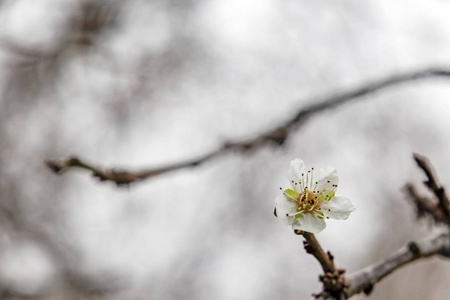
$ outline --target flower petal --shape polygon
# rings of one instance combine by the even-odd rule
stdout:
[[[298,212],[297,211],[297,204],[291,201],[284,195],[280,195],[275,199],[276,205],[276,211],[278,219],[283,223],[287,225],[291,225],[294,221],[295,217],[293,216],[286,216],[286,214],[290,214]]]
[[[322,168],[315,170],[313,174],[315,182],[319,182],[315,188],[316,191],[320,191],[321,192],[325,190],[328,191],[332,192],[336,190],[336,187],[333,187],[333,185],[337,185],[339,181],[339,180],[336,169],[332,167],[328,167],[324,169]]]
[[[329,201],[321,206],[321,210],[326,217],[328,217],[339,220],[344,220],[348,218],[351,212],[352,212],[356,209],[355,208],[350,201],[350,200],[344,197],[337,197],[335,196]]]
[[[301,189],[299,184],[294,184],[297,183],[301,182],[302,178],[302,173],[306,173],[305,164],[304,166],[304,161],[298,158],[293,160],[290,163],[290,168],[288,172],[288,178],[294,191],[298,194],[300,193]]]
[[[317,233],[321,232],[326,226],[326,224],[324,220],[319,218],[316,214],[307,213],[296,219],[292,225],[292,229],[297,229],[316,234]]]

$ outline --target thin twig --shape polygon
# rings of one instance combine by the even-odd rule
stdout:
[[[237,150],[241,151],[252,150],[268,144],[273,144],[282,145],[286,140],[293,129],[302,125],[307,119],[315,114],[341,105],[354,100],[359,99],[363,96],[374,93],[393,86],[412,81],[439,77],[450,78],[450,70],[444,69],[435,69],[431,68],[415,72],[410,72],[398,75],[389,76],[383,79],[364,84],[359,87],[325,97],[313,99],[306,102],[313,103],[300,110],[290,119],[283,124],[253,138],[243,141],[237,141],[226,143],[222,146],[198,158],[178,163],[168,165],[164,167],[154,169],[154,168],[137,172],[104,170],[85,163],[71,165],[71,158],[60,161],[48,160],[47,165],[55,172],[73,167],[79,167],[92,171],[93,175],[103,180],[113,181],[118,185],[127,184],[137,181],[141,181],[158,175],[185,168],[196,166],[218,156],[233,150]]]
[[[414,185],[410,184],[407,184],[404,189],[407,194],[408,198],[410,198],[414,204],[417,210],[417,218],[421,218],[427,215],[431,216],[435,223],[446,223],[447,219],[444,214],[440,206],[435,199],[431,199],[423,196],[419,194]]]
[[[324,272],[327,273],[327,272],[334,273],[336,270],[334,263],[332,259],[333,258],[330,253],[326,254],[317,240],[314,234],[307,232],[301,232],[301,233],[305,239],[304,245],[307,252],[312,255],[318,260],[321,265]]]
[[[160,174],[184,168],[196,166],[215,156],[220,154],[220,152],[212,153],[194,160],[171,165],[164,167],[134,172],[115,169],[104,169],[82,160],[77,157],[73,156],[65,160],[60,161],[52,160],[46,160],[45,163],[55,174],[60,174],[72,168],[79,168],[87,170],[91,172],[92,176],[97,178],[101,181],[112,181],[118,186],[128,185],[131,183],[137,182]]]
[[[324,272],[324,274],[319,276],[319,280],[323,283],[323,289],[321,293],[314,295],[315,299],[319,299],[323,300],[328,299],[345,299],[345,295],[348,289],[348,282],[345,276],[345,270],[335,268],[333,255],[328,251],[326,254],[325,252],[317,240],[314,234],[298,230],[294,230],[294,234],[301,235],[305,238],[304,245],[306,252],[314,256],[321,265]]]
[[[411,242],[407,248],[401,250],[392,256],[349,276],[350,286],[347,294],[348,298],[362,292],[369,295],[375,284],[399,268],[413,261],[435,255],[439,255],[448,258],[450,257],[450,236],[447,234],[441,234],[441,235],[418,242]]]
[[[430,162],[426,157],[416,153],[413,154],[414,158],[418,165],[425,173],[428,179],[428,180],[424,182],[427,187],[433,192],[438,200],[440,208],[446,217],[449,218],[450,216],[450,203],[445,191],[444,187],[439,185],[437,177],[433,171],[433,167]]]

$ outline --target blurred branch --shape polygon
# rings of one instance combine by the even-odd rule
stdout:
[[[151,169],[138,172],[133,172],[115,169],[102,169],[102,168],[86,162],[76,157],[72,157],[66,160],[60,161],[50,160],[46,160],[45,163],[54,173],[59,174],[71,168],[79,168],[87,170],[91,172],[93,176],[97,178],[101,181],[111,181],[120,186],[127,185],[131,183],[140,181],[144,179],[175,170],[190,167],[194,167],[218,154],[217,152],[213,154],[210,154],[192,161],[188,161],[160,168]]]
[[[424,197],[418,193],[416,187],[411,184],[406,184],[405,189],[407,195],[413,202],[417,210],[417,217],[419,218],[423,217],[427,215],[431,216],[436,223],[445,223],[446,219],[444,214],[437,203],[428,197]]]
[[[441,186],[438,183],[437,177],[433,173],[433,167],[430,162],[426,157],[416,153],[413,156],[418,165],[425,173],[428,179],[424,183],[434,194],[438,200],[439,206],[443,214],[448,218],[450,217],[450,209],[449,200],[445,192],[445,189]]]
[[[245,151],[257,149],[267,144],[273,144],[282,145],[287,139],[292,130],[302,125],[307,119],[315,114],[361,98],[363,96],[371,94],[393,86],[412,81],[441,77],[450,77],[450,70],[444,69],[435,68],[389,76],[383,79],[367,83],[353,89],[322,98],[316,99],[312,99],[308,102],[313,103],[298,111],[296,115],[280,126],[270,130],[256,137],[243,141],[237,141],[225,143],[224,145],[200,157],[154,169],[149,169],[137,172],[106,170],[89,165],[76,158],[80,163],[73,163],[73,157],[62,161],[49,160],[45,163],[58,174],[61,170],[77,167],[91,171],[94,176],[104,180],[112,181],[119,185],[128,184],[133,182],[140,181],[162,174],[181,169],[190,167],[194,167],[215,157],[226,153],[233,150]]]
[[[430,162],[429,159],[422,155],[415,153],[413,156],[418,165],[424,172],[427,177],[427,180],[423,182],[426,187],[432,191],[435,198],[425,197],[418,193],[416,187],[412,184],[407,184],[405,188],[408,196],[413,202],[416,205],[418,218],[428,215],[432,217],[435,223],[443,223],[450,226],[450,204],[447,196],[444,187],[440,185],[434,171],[434,168]]]
[[[350,285],[347,294],[348,298],[359,293],[363,292],[367,295],[371,293],[375,284],[399,268],[409,263],[419,259],[429,257],[434,255],[438,255],[449,258],[450,256],[450,237],[448,233],[418,242],[411,242],[407,248],[401,250],[397,253],[390,257],[349,276]]]
[[[114,27],[117,22],[119,12],[117,7],[104,1],[86,1],[74,9],[69,17],[67,26],[63,26],[57,29],[60,31],[59,38],[52,40],[52,47],[41,48],[43,47],[34,47],[23,45],[14,39],[2,37],[0,41],[0,47],[5,50],[23,57],[24,61],[17,65],[26,67],[33,66],[44,61],[55,62],[65,52],[73,46],[91,46],[95,44],[99,36],[105,31]]]

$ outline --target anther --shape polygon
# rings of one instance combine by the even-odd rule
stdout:
[[[289,216],[288,212],[287,214],[286,212],[286,216]]]
[[[331,211],[329,208],[328,211]]]
[[[327,181],[327,183],[330,183],[330,181]]]
[[[282,190],[282,187],[278,188],[281,190]]]
[[[329,219],[329,217],[325,217],[328,219]]]

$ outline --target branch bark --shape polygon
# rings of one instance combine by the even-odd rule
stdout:
[[[450,69],[431,68],[419,71],[389,76],[383,79],[367,83],[355,88],[329,96],[321,98],[315,98],[308,101],[311,104],[300,110],[290,119],[283,124],[253,138],[242,141],[234,141],[226,143],[222,146],[200,157],[158,168],[151,168],[136,172],[124,171],[116,171],[112,169],[107,170],[96,167],[86,163],[75,157],[69,158],[61,161],[47,160],[46,165],[56,173],[74,167],[82,168],[91,171],[94,176],[106,181],[110,181],[114,182],[118,185],[122,185],[144,180],[158,175],[167,173],[185,168],[197,166],[218,156],[234,150],[243,151],[253,150],[267,144],[272,144],[283,145],[293,128],[297,128],[303,124],[307,119],[315,114],[344,104],[385,89],[408,82],[433,78],[445,78],[450,77]],[[80,163],[74,163],[75,158]]]
[[[436,255],[442,256],[448,258],[450,257],[450,237],[448,233],[441,235],[418,242],[411,242],[408,246],[392,256],[349,276],[350,286],[347,294],[348,298],[356,294],[363,292],[366,294],[370,294],[375,284],[399,268],[416,260]]]
[[[320,245],[316,238],[314,234],[307,232],[303,232],[301,233],[305,239],[304,245],[307,253],[311,254],[318,260],[321,265],[324,272],[334,273],[336,270],[333,260],[333,257],[330,252],[326,254]]]

